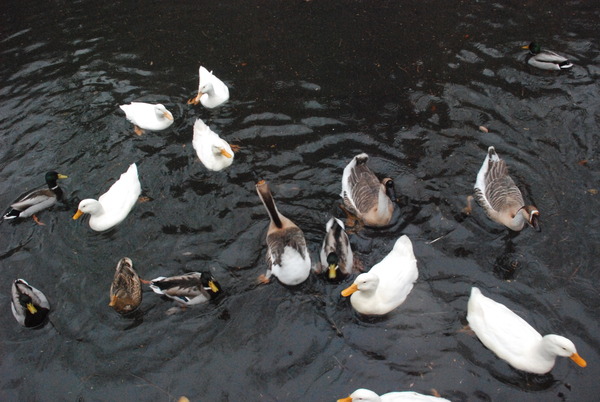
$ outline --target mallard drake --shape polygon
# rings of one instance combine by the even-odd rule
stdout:
[[[535,206],[531,205],[525,205],[521,192],[508,173],[508,168],[505,161],[499,158],[493,146],[490,146],[486,157],[478,173],[474,189],[474,196],[478,203],[484,210],[490,219],[506,226],[510,229],[516,231],[522,230],[526,221],[530,225],[537,231],[541,230],[538,220],[539,212]]]
[[[193,132],[193,146],[196,151],[199,158],[206,168],[213,171],[219,171],[231,165],[234,158],[234,153],[230,145],[217,134],[210,129],[201,119],[197,119],[194,125]]]
[[[110,299],[109,306],[119,313],[126,314],[135,310],[141,304],[142,298],[142,291],[140,278],[133,268],[133,264],[131,258],[123,257],[118,263],[115,272],[114,278],[110,288]]]
[[[19,323],[23,326],[31,328],[37,327],[45,323],[47,317],[50,310],[50,305],[45,295],[39,290],[30,285],[24,279],[18,279],[13,282],[12,289],[11,309],[14,316]]]
[[[325,273],[328,280],[335,281],[342,279],[353,272],[353,254],[348,236],[345,231],[344,225],[342,221],[333,217],[326,223],[326,234],[320,252],[320,263],[316,264],[315,271],[318,274]]]
[[[226,84],[202,66],[199,67],[199,86],[197,95],[189,100],[188,99],[188,104],[192,104],[196,105],[200,103],[207,108],[214,108],[221,105],[229,99],[229,90]]]
[[[137,165],[134,163],[129,166],[127,171],[121,175],[119,179],[110,187],[108,191],[100,196],[98,200],[92,199],[85,199],[80,202],[76,213],[73,217],[74,220],[78,219],[82,214],[87,213],[91,215],[89,222],[90,228],[96,231],[104,231],[109,229],[116,225],[125,219],[137,201],[141,191],[141,185],[138,176]]]
[[[132,102],[129,104],[119,106],[125,113],[128,120],[134,124],[134,130],[137,135],[142,135],[144,130],[158,131],[166,129],[173,124],[174,120],[172,113],[167,110],[163,104],[152,104],[140,102]]]
[[[568,59],[550,50],[542,50],[540,45],[536,42],[532,42],[527,46],[522,46],[523,49],[528,49],[530,53],[530,57],[528,59],[528,64],[534,67],[545,70],[562,70],[571,68],[573,65]]]
[[[45,178],[47,186],[41,187],[27,193],[21,196],[11,204],[8,212],[2,217],[7,220],[18,218],[26,218],[32,216],[36,223],[43,224],[36,218],[35,214],[54,205],[58,200],[62,199],[63,193],[62,189],[57,185],[57,180],[67,178],[67,176],[53,171],[46,173]]]
[[[367,389],[356,389],[349,397],[337,400],[337,402],[410,402],[429,401],[444,402],[442,401],[451,402],[444,398],[425,395],[410,391],[398,392],[392,392],[381,395],[379,395],[372,391]]]
[[[168,297],[179,303],[182,307],[195,305],[205,302],[214,298],[222,292],[222,288],[212,275],[206,272],[192,272],[181,275],[168,277],[160,276],[150,281],[150,287],[154,292]]]
[[[388,313],[404,302],[418,277],[417,262],[413,250],[412,244],[408,236],[403,235],[396,242],[391,252],[380,262],[372,267],[369,272],[358,275],[352,285],[341,292],[342,296],[347,297],[351,295],[351,304],[356,311],[365,315],[383,315]]]
[[[341,196],[348,211],[359,219],[367,226],[384,226],[389,224],[393,214],[395,194],[393,182],[391,178],[385,178],[380,182],[371,169],[367,166],[368,156],[365,152],[354,157],[350,163],[344,169],[342,180],[342,189]]]
[[[309,276],[311,269],[311,261],[304,235],[301,229],[277,210],[272,194],[266,181],[262,180],[256,184],[257,192],[270,217],[270,222],[266,238],[267,246],[267,254],[266,258],[268,267],[263,281],[268,281],[271,275],[276,276],[283,284],[291,286],[297,285],[305,281]]]
[[[546,374],[553,368],[557,356],[569,357],[582,368],[588,364],[579,356],[573,343],[568,339],[562,336],[551,334],[543,336],[523,319],[505,306],[483,295],[478,288],[472,287],[468,305],[467,319],[470,327],[485,346],[516,369],[537,374]]]

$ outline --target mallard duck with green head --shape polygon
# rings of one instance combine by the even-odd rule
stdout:
[[[528,64],[534,67],[545,70],[558,70],[558,71],[571,68],[573,65],[568,59],[552,51],[544,49],[536,42],[531,42],[530,44],[522,47],[524,49],[528,49],[530,53],[530,57],[528,59]]]

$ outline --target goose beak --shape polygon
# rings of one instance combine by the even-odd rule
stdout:
[[[58,178],[60,179],[64,179],[68,178],[68,176],[60,174],[58,174]]]
[[[84,212],[78,209],[74,216],[71,218],[74,220],[76,220],[84,214]]]
[[[581,367],[585,367],[587,366],[587,362],[576,353],[575,353],[570,356],[570,357],[575,363]]]
[[[218,287],[213,281],[209,281],[208,284],[211,290],[216,293],[219,292],[219,288]]]
[[[220,151],[220,153],[224,156],[228,158],[232,158],[232,155],[223,148],[221,148]]]
[[[169,119],[170,120],[174,120],[174,119],[171,113],[167,111],[166,110],[163,114],[165,118]]]
[[[335,279],[336,277],[336,271],[337,265],[335,264],[330,264],[328,268],[328,278],[331,279]]]
[[[355,292],[358,291],[358,285],[356,284],[354,284],[349,287],[345,289],[341,292],[341,294],[343,297],[347,297],[351,295]]]
[[[37,309],[35,307],[32,303],[27,303],[27,305],[26,306],[30,313],[33,314],[37,313]]]

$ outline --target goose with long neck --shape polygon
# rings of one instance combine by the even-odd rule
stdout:
[[[393,199],[395,199],[395,193],[392,179],[388,178],[379,181],[371,169],[367,166],[368,156],[365,152],[354,157],[350,163],[344,169],[342,180],[342,189],[341,196],[348,211],[353,214],[367,226],[384,226],[389,224],[392,218],[394,207]]]
[[[268,268],[265,277],[267,281],[272,274],[280,280],[283,284],[291,286],[297,285],[303,282],[308,278],[311,268],[311,262],[305,239],[302,230],[289,219],[281,214],[276,207],[272,194],[266,181],[262,180],[256,184],[257,192],[270,217],[270,222],[266,238],[267,246],[267,262]]]
[[[522,230],[526,222],[537,231],[541,230],[538,222],[539,212],[537,208],[533,205],[525,205],[521,192],[514,182],[508,172],[508,168],[505,161],[499,158],[493,146],[490,146],[485,159],[478,173],[474,188],[475,198],[479,204],[484,210],[490,219],[496,222],[504,225],[510,229],[516,231]]]

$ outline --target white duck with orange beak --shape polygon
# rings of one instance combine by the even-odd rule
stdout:
[[[199,158],[206,168],[213,171],[219,171],[231,165],[234,158],[234,153],[230,145],[217,134],[210,129],[201,119],[197,119],[194,125],[193,134],[193,146],[196,151]]]

